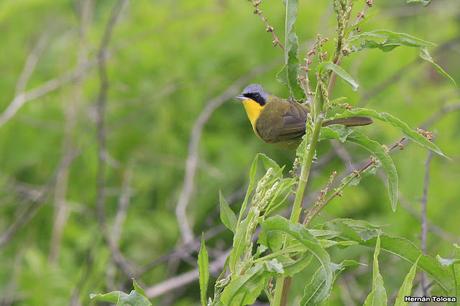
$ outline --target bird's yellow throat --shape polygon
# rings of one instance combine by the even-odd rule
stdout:
[[[245,109],[247,115],[250,121],[253,128],[254,130],[255,128],[255,124],[259,116],[261,111],[264,107],[252,99],[244,99],[242,102]]]

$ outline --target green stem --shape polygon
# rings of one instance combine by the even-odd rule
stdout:
[[[310,147],[307,154],[306,159],[303,164],[301,170],[299,181],[297,188],[292,212],[290,217],[290,221],[296,224],[299,220],[302,209],[302,203],[304,194],[309,178],[312,164],[316,149],[323,120],[320,115],[316,120],[314,125],[312,138],[310,143]]]
[[[315,121],[312,137],[309,143],[309,147],[307,155],[302,165],[301,172],[297,188],[292,212],[290,217],[290,221],[294,223],[298,223],[302,209],[302,205],[303,197],[309,178],[312,164],[316,149],[323,120],[322,116],[318,116]],[[287,290],[285,290],[285,285],[287,278],[283,277],[278,277],[276,281],[275,292],[274,297],[274,301],[273,305],[280,306],[282,301],[286,300]]]

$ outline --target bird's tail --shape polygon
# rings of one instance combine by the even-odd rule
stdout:
[[[373,120],[368,117],[356,116],[354,117],[342,118],[325,121],[322,126],[337,125],[343,125],[347,127],[360,126],[368,125],[373,123]]]

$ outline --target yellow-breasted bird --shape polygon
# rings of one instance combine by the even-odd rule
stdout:
[[[310,110],[309,106],[270,95],[258,84],[252,84],[247,86],[237,98],[241,100],[256,135],[264,141],[268,143],[289,142],[299,140],[305,133],[305,129],[307,117]],[[338,124],[346,126],[361,126],[373,123],[372,118],[355,116],[347,118],[324,121],[323,126]]]

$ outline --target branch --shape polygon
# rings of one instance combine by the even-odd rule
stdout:
[[[23,211],[18,216],[0,236],[0,249],[10,242],[10,241],[19,230],[33,218],[41,207],[45,204],[51,190],[56,183],[58,170],[56,170],[52,177],[48,182],[45,187],[31,194],[33,196],[29,199],[32,203]],[[73,154],[72,159],[77,156]]]
[[[131,278],[133,275],[132,268],[130,264],[124,257],[110,236],[106,223],[105,208],[106,186],[106,167],[107,163],[106,144],[106,131],[105,120],[107,99],[107,95],[109,87],[109,82],[105,58],[107,57],[108,49],[112,36],[113,30],[127,1],[128,0],[119,0],[114,6],[112,10],[102,38],[98,52],[98,70],[100,83],[99,92],[96,104],[96,119],[98,154],[98,163],[96,189],[96,204],[98,221],[103,237],[111,252],[112,259],[123,272],[125,274]]]
[[[57,78],[49,80],[43,84],[28,91],[19,94],[15,96],[6,109],[0,115],[0,127],[9,121],[26,103],[44,96],[52,92],[57,90],[63,86],[80,79],[89,72],[90,68],[92,68],[98,61],[93,61],[86,64],[68,72]]]
[[[38,41],[28,56],[25,63],[16,85],[16,96],[24,92],[26,88],[28,82],[34,71],[42,53],[47,45],[48,41],[48,36],[45,34],[40,37]]]
[[[423,189],[423,193],[421,201],[421,249],[423,254],[426,255],[427,249],[427,234],[428,230],[427,223],[427,210],[428,192],[430,177],[430,164],[433,157],[433,153],[429,150],[427,159],[425,163],[425,171]],[[422,272],[421,277],[421,286],[424,296],[428,296],[427,288],[426,283],[426,274]]]
[[[50,245],[49,262],[53,263],[58,259],[63,231],[69,215],[69,208],[66,200],[70,167],[70,162],[76,150],[74,140],[74,131],[76,123],[76,106],[82,98],[82,87],[81,80],[77,80],[68,103],[65,104],[65,118],[64,137],[62,145],[63,156],[61,160],[57,178],[54,197],[55,213]],[[82,0],[82,11],[81,15],[79,45],[77,59],[77,67],[81,67],[87,64],[88,59],[87,57],[86,34],[88,25],[90,21],[91,12],[92,8],[90,0]]]

